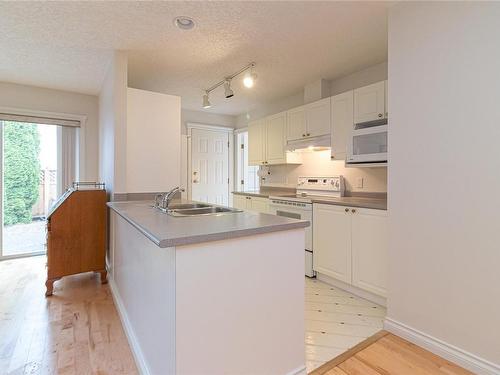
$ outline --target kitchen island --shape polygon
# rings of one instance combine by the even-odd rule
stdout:
[[[308,222],[271,215],[254,213],[245,211],[185,217],[173,217],[151,206],[150,202],[113,202],[107,204],[111,209],[111,250],[109,255],[110,281],[114,298],[138,366],[143,374],[305,374],[304,313],[304,228],[308,226]]]

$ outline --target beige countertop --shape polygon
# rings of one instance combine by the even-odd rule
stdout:
[[[300,228],[304,228],[310,225],[308,221],[297,220],[268,214],[263,214],[246,211],[233,213],[186,217],[173,217],[151,206],[151,201],[126,201],[124,202],[110,202],[106,204],[115,212],[136,228],[148,238],[161,248],[179,246],[241,237]]]

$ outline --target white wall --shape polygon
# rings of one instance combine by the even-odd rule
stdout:
[[[269,170],[271,174],[267,176],[263,185],[272,186],[282,186],[295,187],[299,176],[327,176],[344,175],[346,183],[346,189],[350,191],[363,192],[387,192],[387,167],[369,168],[346,168],[344,161],[330,159],[331,152],[327,149],[326,151],[308,152],[301,153],[302,164],[298,165],[290,165],[270,166]],[[357,187],[357,178],[363,178],[363,188]]]
[[[181,114],[180,107],[181,97],[129,88],[127,100],[127,142],[126,153],[127,157],[126,174],[126,180],[127,192],[131,193],[138,192],[157,192],[169,190],[180,185],[180,118]]]
[[[31,110],[54,112],[87,116],[87,121],[83,130],[85,139],[85,155],[84,162],[80,171],[80,180],[94,181],[99,179],[98,170],[98,159],[99,155],[98,140],[99,136],[98,131],[98,100],[97,96],[87,95],[57,90],[7,83],[0,82],[0,106]]]
[[[107,188],[110,193],[126,192],[126,131],[127,89],[127,59],[125,53],[116,51],[111,62],[99,96],[99,130],[100,138],[99,147],[100,151],[99,170],[100,179],[106,183]]]
[[[500,77],[500,3],[412,2],[398,4],[389,10],[389,100],[391,112],[391,124],[389,130],[389,202],[390,260],[388,317],[494,363],[500,364],[500,176],[500,110],[499,99]],[[498,366],[494,373],[500,373]]]
[[[236,116],[226,115],[213,113],[202,111],[197,111],[182,109],[181,114],[181,134],[187,134],[186,123],[196,123],[208,125],[222,126],[227,127],[234,128],[236,125]]]

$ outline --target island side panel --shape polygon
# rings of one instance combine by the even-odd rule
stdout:
[[[175,374],[175,248],[160,248],[141,233],[116,213],[112,212],[112,218],[114,226],[113,273],[111,282],[113,295],[138,366],[143,374]]]
[[[271,374],[278,375],[305,374],[304,311],[304,228],[180,247],[176,247],[176,374]]]

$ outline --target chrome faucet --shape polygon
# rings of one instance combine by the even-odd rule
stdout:
[[[177,193],[182,190],[181,189],[180,187],[176,187],[170,190],[170,191],[163,194],[161,202],[161,208],[167,210],[171,201],[174,197],[176,193]]]

